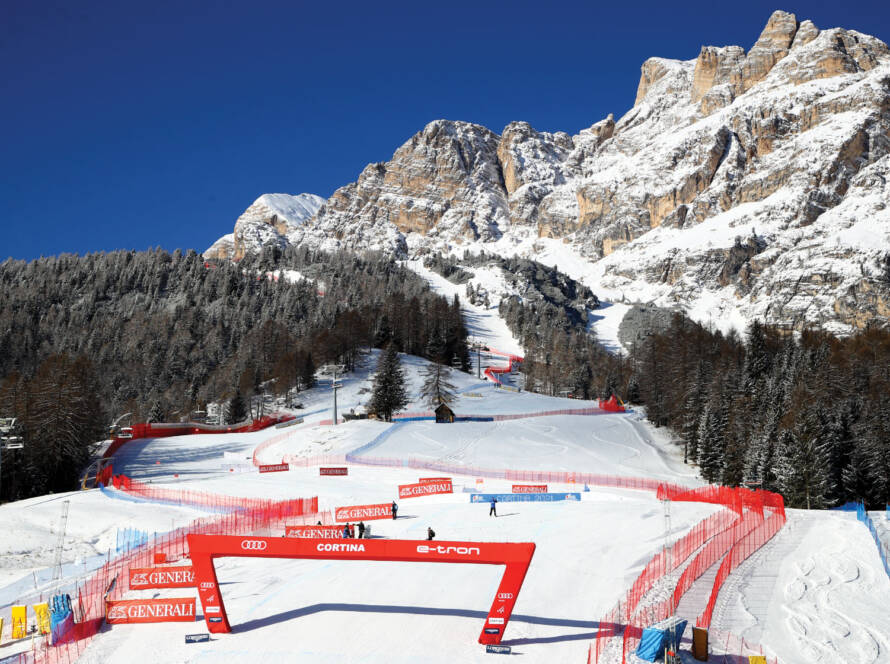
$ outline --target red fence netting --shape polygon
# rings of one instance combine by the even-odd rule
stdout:
[[[129,590],[129,569],[154,566],[155,554],[164,554],[168,562],[188,557],[187,534],[213,534],[244,535],[282,530],[288,525],[305,525],[319,520],[326,524],[333,522],[330,513],[318,514],[318,497],[293,499],[280,501],[236,498],[198,492],[152,487],[123,476],[116,476],[113,483],[121,490],[142,498],[184,505],[198,505],[226,511],[220,515],[200,518],[185,526],[155,537],[145,544],[108,560],[101,568],[76,584],[70,591],[76,623],[67,643],[52,646],[48,636],[33,640],[32,650],[10,660],[19,664],[72,664],[81,655],[104,623],[106,600],[121,599]]]
[[[125,438],[115,437],[103,454],[103,458],[110,458],[122,446],[131,440],[146,438],[155,438],[194,434],[239,433],[258,431],[279,423],[296,419],[295,415],[275,413],[255,420],[229,425],[214,425],[190,422],[180,423],[137,423],[132,426],[132,436]]]

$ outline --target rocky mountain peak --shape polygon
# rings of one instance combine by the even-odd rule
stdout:
[[[389,161],[368,165],[354,182],[338,189],[311,220],[289,232],[288,240],[326,248],[376,249],[408,256],[430,252],[492,251],[556,262],[606,298],[624,298],[681,308],[697,318],[725,318],[741,326],[753,316],[795,328],[814,323],[842,331],[890,319],[890,278],[886,274],[884,255],[890,253],[890,209],[883,184],[890,178],[890,52],[881,40],[842,27],[819,31],[811,22],[780,11],[773,13],[748,52],[739,46],[704,46],[694,59],[650,58],[644,62],[634,106],[617,120],[612,114],[575,134],[535,129],[527,122],[511,122],[499,135],[477,124],[434,120],[398,148]]]
[[[282,194],[263,194],[252,203],[236,220],[234,233],[222,237],[203,253],[208,258],[240,260],[249,251],[255,251],[266,245],[286,246],[289,241],[288,236],[314,216],[324,203],[324,199],[316,195],[303,193],[298,195]]]

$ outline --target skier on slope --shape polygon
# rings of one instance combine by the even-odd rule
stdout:
[[[397,515],[398,507],[395,501],[393,501],[392,506],[392,518],[394,521],[397,517]]]
[[[497,499],[493,496],[490,503],[490,511],[489,516],[493,515],[497,518],[496,507]]]
[[[435,532],[433,531],[431,527],[428,527],[428,535],[427,540],[433,540],[435,536]]]

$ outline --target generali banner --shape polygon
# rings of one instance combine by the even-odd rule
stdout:
[[[320,476],[344,476],[348,474],[348,467],[319,467]]]
[[[264,465],[259,465],[259,472],[261,473],[276,472],[289,471],[289,465],[285,463],[280,464]]]
[[[317,525],[315,526],[286,526],[285,531],[286,537],[309,538],[320,538],[337,539],[342,537],[344,527],[335,525]]]
[[[174,598],[106,601],[106,622],[110,624],[171,622],[193,622],[195,618],[196,599],[192,598]]]
[[[512,485],[512,493],[547,493],[547,485]]]
[[[399,498],[407,498],[428,495],[453,493],[453,489],[451,479],[449,478],[443,481],[429,482],[423,482],[415,484],[403,485],[399,485]]]
[[[430,478],[419,478],[418,483],[424,484],[429,483],[452,481],[450,477],[432,477]]]
[[[335,520],[339,522],[349,522],[363,520],[368,520],[392,518],[392,506],[389,502],[384,504],[366,505],[361,505],[340,507],[335,510]]]
[[[130,568],[129,573],[129,585],[131,589],[156,588],[176,588],[195,587],[194,574],[191,566],[176,566],[178,567],[154,568]]]

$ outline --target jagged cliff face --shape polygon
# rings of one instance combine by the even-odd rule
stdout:
[[[312,194],[291,195],[287,194],[264,194],[254,201],[236,221],[234,233],[223,236],[204,252],[204,256],[208,258],[240,260],[248,252],[272,245],[283,247],[292,242],[302,225],[316,214],[323,204],[325,199]]]
[[[890,248],[890,52],[882,41],[847,29],[823,30],[786,12],[774,12],[752,48],[705,46],[693,61],[650,58],[643,65],[634,107],[617,121],[611,116],[576,134],[538,132],[526,123],[510,123],[499,136],[481,126],[440,120],[432,123],[397,151],[390,162],[369,165],[355,182],[340,189],[290,239],[326,248],[380,249],[410,255],[436,250],[483,249],[553,261],[601,294],[683,308],[698,319],[730,319],[739,325],[754,317],[797,327],[817,323],[844,333],[873,321],[886,323],[890,306],[884,258]]]

